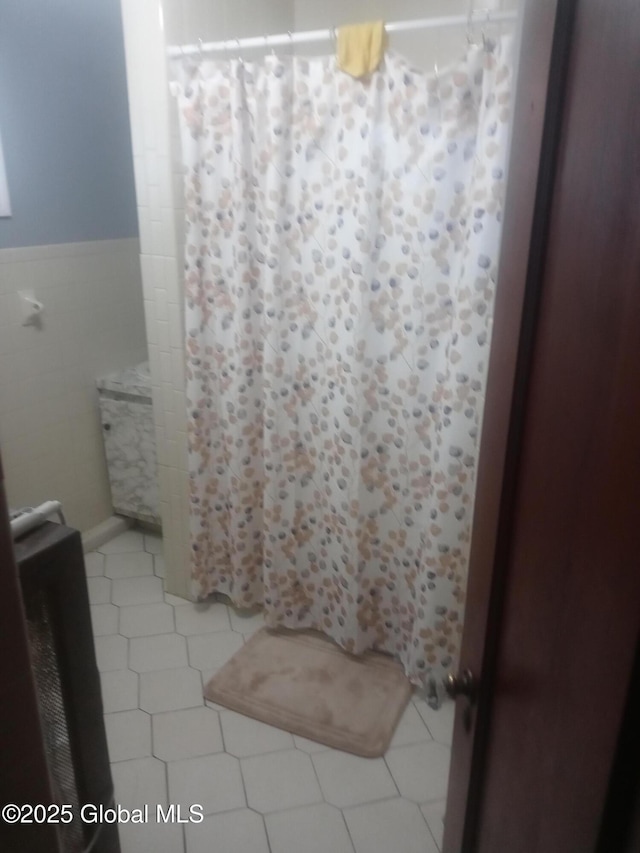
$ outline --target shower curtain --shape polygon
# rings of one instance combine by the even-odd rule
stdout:
[[[511,83],[510,38],[471,48],[461,62],[428,75],[392,53],[368,80],[356,80],[337,70],[334,57],[304,58],[266,56],[261,62],[181,60],[177,93],[185,170],[185,276],[191,566],[197,597],[223,592],[239,607],[263,605],[268,625],[318,629],[355,654],[374,647],[397,656],[414,684],[448,669],[459,652],[477,457],[503,201]]]

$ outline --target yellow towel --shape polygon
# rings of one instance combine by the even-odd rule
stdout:
[[[383,20],[370,23],[344,26],[339,29],[338,34],[337,52],[338,68],[356,78],[367,76],[377,69],[382,59],[384,53],[386,37]]]

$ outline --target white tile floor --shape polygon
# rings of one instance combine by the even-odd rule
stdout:
[[[129,809],[146,804],[202,804],[206,818],[201,824],[120,825],[122,853],[396,853],[437,853],[441,844],[453,716],[452,703],[435,712],[417,695],[410,702],[384,758],[366,760],[292,735],[202,700],[203,685],[262,623],[261,616],[238,613],[221,603],[196,605],[162,592],[162,540],[132,529],[86,557],[97,660],[101,675],[106,728],[117,802]]]

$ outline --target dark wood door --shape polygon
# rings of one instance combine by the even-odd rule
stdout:
[[[640,97],[640,4],[635,0],[560,0],[551,62],[536,204],[528,240],[523,237],[523,212],[515,209],[515,225],[505,216],[505,239],[479,472],[467,611],[461,666],[469,666],[480,678],[481,689],[470,732],[463,725],[464,698],[458,699],[444,846],[445,853],[474,850],[480,853],[586,853],[597,849],[640,629]],[[516,319],[519,298],[516,250],[525,250],[527,269],[516,358],[512,349],[514,333],[504,323]],[[524,169],[517,135],[526,124],[521,114],[514,131],[514,161]],[[524,24],[523,60],[536,51]],[[513,386],[504,382],[512,369]],[[511,227],[517,240],[509,244]]]

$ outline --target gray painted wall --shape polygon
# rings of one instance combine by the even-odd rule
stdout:
[[[134,237],[138,234],[127,96],[125,58],[119,0],[0,0],[0,123],[13,216],[0,219],[0,248]]]

